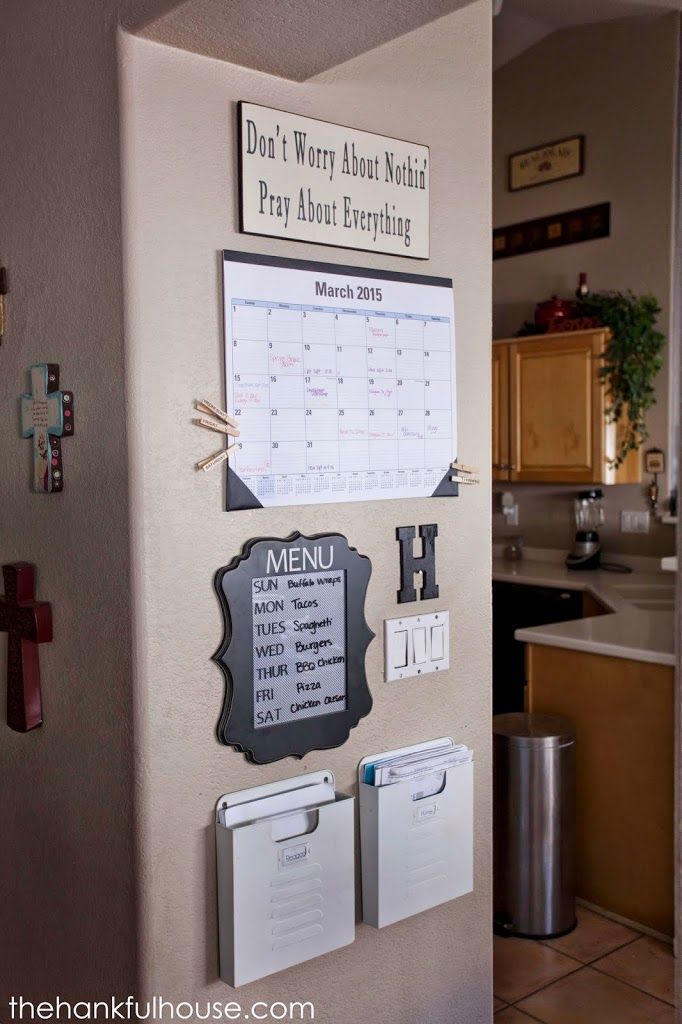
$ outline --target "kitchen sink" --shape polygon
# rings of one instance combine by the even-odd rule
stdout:
[[[674,598],[660,598],[658,599],[637,599],[632,601],[633,606],[639,609],[649,611],[673,611],[675,606]]]
[[[637,608],[646,611],[673,611],[675,604],[675,589],[673,585],[663,583],[659,584],[629,584],[623,583],[613,588],[621,597]]]

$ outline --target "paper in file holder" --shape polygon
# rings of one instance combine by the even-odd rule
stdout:
[[[332,771],[320,771],[222,796],[216,805],[217,882],[218,886],[220,973],[222,980],[236,987],[354,942],[355,928],[354,843],[354,798],[335,792]]]
[[[371,785],[363,782],[365,765],[384,759],[436,748],[444,740],[436,740],[364,758],[359,765],[359,800],[361,841],[363,921],[378,929],[473,891],[473,760],[444,769],[441,791],[416,799],[413,781],[401,781],[386,785]]]

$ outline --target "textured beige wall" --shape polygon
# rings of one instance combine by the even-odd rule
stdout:
[[[9,267],[8,322],[0,356],[0,561],[29,560],[38,566],[38,597],[52,601],[55,639],[40,649],[45,726],[23,736],[5,727],[5,635],[0,640],[0,1019],[9,1020],[6,1000],[13,992],[33,999],[60,995],[73,999],[131,991],[135,953],[131,812],[132,780],[125,418],[124,414],[116,38],[116,2],[106,0],[19,0],[3,3],[0,36],[0,93],[2,100],[0,179],[0,261]],[[20,438],[17,395],[28,387],[28,366],[37,360],[60,363],[63,386],[75,391],[76,431],[64,444],[65,491],[57,495],[38,495],[31,491],[31,443]]]
[[[494,337],[512,336],[525,319],[532,319],[536,302],[553,294],[573,296],[580,271],[586,271],[590,288],[653,292],[662,303],[661,330],[669,333],[672,289],[672,225],[679,15],[669,14],[648,18],[628,19],[564,30],[547,38],[496,72],[493,79],[493,223],[499,226],[605,201],[612,202],[611,238],[494,262],[493,276]],[[575,133],[586,134],[586,172],[583,176],[515,193],[507,191],[507,157],[516,151]],[[668,375],[665,367],[656,382],[657,404],[647,416],[651,438],[647,445],[668,449]],[[644,554],[665,553],[674,540],[668,527],[656,527],[649,536],[625,537],[614,532],[611,549]],[[520,525],[527,527],[529,543],[560,546],[564,538],[547,530],[548,499],[542,499]],[[609,503],[617,515],[621,508],[646,508],[640,488],[612,488]],[[522,507],[530,503],[525,486],[519,485]],[[533,522],[546,525],[542,534],[535,530]],[[662,494],[666,494],[666,480],[661,478]]]
[[[140,934],[144,990],[182,999],[227,997],[231,991],[217,980],[213,805],[220,793],[323,767],[334,769],[340,789],[352,791],[358,760],[367,753],[449,732],[476,751],[476,861],[474,894],[380,932],[360,924],[354,945],[240,990],[238,999],[312,999],[322,1024],[413,1022],[475,1024],[490,1021],[490,534],[489,487],[469,488],[458,500],[423,500],[225,513],[222,477],[195,473],[193,463],[216,448],[210,437],[189,424],[195,397],[223,398],[220,257],[222,247],[452,276],[455,284],[460,455],[487,470],[489,446],[490,226],[490,13],[488,3],[478,3],[300,85],[131,37],[121,38],[127,344],[135,571],[136,701],[140,822]],[[222,675],[210,659],[221,638],[222,622],[211,577],[253,536],[338,530],[373,561],[366,613],[374,631],[397,611],[398,561],[395,526],[434,521],[439,524],[438,557],[441,597],[428,608],[450,608],[454,658],[451,671],[425,681],[385,684],[382,680],[382,642],[374,640],[366,663],[375,707],[339,749],[257,768],[215,739],[223,691]],[[432,258],[429,264],[238,235],[234,103],[242,98],[432,145]]]

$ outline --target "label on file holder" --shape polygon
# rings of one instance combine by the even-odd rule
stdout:
[[[434,818],[438,816],[438,803],[430,803],[426,805],[418,805],[413,812],[413,820],[416,825],[424,821],[432,820]]]
[[[279,865],[280,869],[290,867],[305,862],[310,855],[311,847],[309,843],[302,843],[282,849],[279,854]]]

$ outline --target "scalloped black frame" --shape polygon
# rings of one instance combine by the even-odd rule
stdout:
[[[296,531],[286,538],[264,537],[250,540],[231,562],[217,571],[214,582],[224,617],[224,633],[222,643],[212,658],[221,667],[225,680],[225,696],[217,731],[219,741],[245,753],[248,760],[261,765],[289,756],[303,758],[309,751],[338,747],[348,739],[350,731],[373,707],[365,670],[365,655],[370,642],[376,636],[365,620],[365,599],[372,568],[369,558],[350,546],[346,537],[337,533],[324,533],[308,537]],[[254,727],[252,578],[267,575],[265,570],[268,550],[278,553],[295,545],[302,547],[313,546],[321,541],[330,541],[334,551],[334,568],[346,571],[346,665],[347,709],[318,716],[259,728]],[[296,574],[276,573],[283,576]]]

